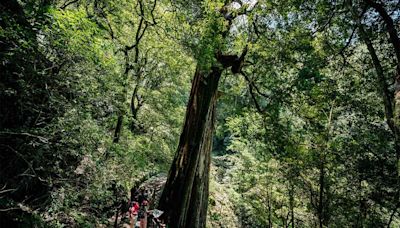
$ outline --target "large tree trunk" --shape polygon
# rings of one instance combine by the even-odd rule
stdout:
[[[217,62],[209,69],[205,72],[199,64],[197,66],[187,107],[184,127],[181,134],[178,149],[169,172],[167,181],[159,202],[159,209],[164,211],[163,217],[168,225],[173,228],[177,227],[182,228],[184,227],[197,228],[205,227],[208,201],[209,173],[214,126],[218,84],[223,70],[230,67],[233,74],[240,73],[244,62],[244,58],[247,52],[247,45],[240,56],[234,55],[224,55],[217,49],[216,56]]]
[[[159,208],[165,212],[164,217],[169,227],[205,227],[208,199],[208,181],[214,124],[218,84],[223,68],[213,67],[208,74],[204,73],[198,65],[192,85],[192,88],[186,113],[186,117],[177,152],[170,170],[168,179],[159,203]]]
[[[231,67],[232,73],[236,74],[241,72],[247,50],[247,45],[241,55],[223,55],[221,50],[214,50],[216,55],[217,62],[211,68],[206,71],[203,70],[201,65],[197,65],[190,96],[186,112],[184,127],[181,134],[177,151],[170,169],[167,181],[159,202],[159,209],[164,211],[163,217],[168,226],[172,228],[180,227],[200,228],[205,227],[208,201],[210,163],[215,116],[218,84],[223,70]],[[227,33],[221,30],[220,33],[225,40]],[[231,23],[230,22],[226,31],[229,31]],[[226,1],[225,5],[230,4],[230,1]]]
[[[207,211],[208,205],[209,183],[209,173],[211,160],[212,142],[214,127],[216,107],[216,94],[214,94],[212,98],[206,123],[207,125],[204,133],[203,140],[201,144],[199,161],[194,180],[193,185],[192,192],[189,209],[187,217],[187,224],[193,227],[205,227],[206,223]]]

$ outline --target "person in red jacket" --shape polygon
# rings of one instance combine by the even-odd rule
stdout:
[[[135,228],[136,226],[137,217],[138,215],[140,206],[138,202],[138,197],[139,193],[137,190],[137,188],[132,188],[131,191],[131,198],[129,204],[129,212],[130,226],[131,228]]]
[[[136,220],[138,213],[139,209],[139,205],[138,202],[133,202],[132,208],[131,206],[129,210],[129,215],[131,224],[131,228],[134,228],[135,226]]]

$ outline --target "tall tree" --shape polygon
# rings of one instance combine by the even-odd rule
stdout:
[[[215,56],[215,60],[211,67],[202,65],[200,61],[197,66],[192,85],[189,101],[187,107],[184,126],[181,135],[177,151],[168,175],[168,179],[162,194],[159,204],[159,208],[165,212],[164,216],[168,225],[172,227],[205,227],[208,201],[209,178],[212,142],[214,127],[218,86],[221,75],[224,70],[230,68],[233,74],[240,72],[247,52],[247,46],[240,55],[227,55],[222,53],[221,46],[216,46],[210,53]],[[227,1],[217,14],[214,19],[222,18],[228,21],[227,27],[216,27],[212,28],[212,36],[220,36],[224,42],[231,27],[234,17],[230,3]],[[212,21],[211,25],[215,25]]]

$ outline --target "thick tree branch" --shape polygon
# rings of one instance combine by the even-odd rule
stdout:
[[[387,228],[390,228],[391,226],[391,224],[393,220],[395,215],[400,207],[400,201],[398,201],[390,216],[388,223]],[[398,190],[397,195],[399,195],[399,191]]]
[[[400,40],[397,34],[397,33],[393,20],[387,12],[383,5],[380,3],[378,3],[373,0],[365,0],[366,3],[377,11],[382,18],[386,25],[387,32],[389,33],[390,40],[394,48],[395,53],[398,61],[400,65]]]
[[[344,47],[340,50],[338,54],[342,55],[342,56],[344,55],[344,51],[348,48],[351,43],[351,42],[353,39],[355,33],[357,29],[357,25],[356,27],[355,25],[350,36]]]
[[[265,113],[265,110],[263,110],[257,100],[256,95],[253,90],[254,87],[258,93],[261,95],[265,95],[261,93],[260,93],[258,89],[245,73],[242,71],[241,70],[241,74],[245,79],[248,82],[249,90],[251,96],[256,108],[259,113]]]
[[[384,100],[385,114],[387,121],[388,124],[393,133],[395,133],[395,127],[393,121],[393,114],[392,97],[387,85],[383,68],[371,41],[366,33],[362,24],[358,21],[358,28],[360,35],[361,39],[363,40],[366,45],[370,55],[376,71],[378,78],[379,83],[381,88],[383,100]]]
[[[38,135],[34,135],[26,132],[0,132],[0,136],[1,134],[6,135],[15,135],[26,136],[36,138],[43,143],[48,143],[49,141],[50,140],[46,138]]]

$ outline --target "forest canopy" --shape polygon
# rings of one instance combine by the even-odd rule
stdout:
[[[163,211],[162,221],[172,227],[400,227],[400,2],[396,0],[203,0],[1,0],[0,5],[0,227],[122,227],[131,199],[131,188],[144,185],[154,194],[149,207]]]

